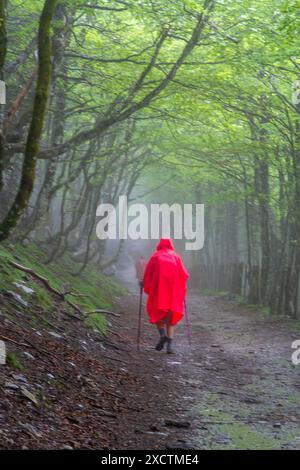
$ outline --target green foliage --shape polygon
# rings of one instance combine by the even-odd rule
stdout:
[[[96,331],[103,335],[104,333],[105,335],[106,328],[106,324],[103,315],[95,313],[94,314],[90,314],[85,321],[85,323],[87,326],[95,331]]]
[[[22,371],[23,369],[24,371],[24,367],[21,363],[16,353],[12,352],[8,352],[6,356],[6,362],[8,366],[14,369]]]
[[[54,66],[53,91],[47,112],[47,131],[44,135],[44,148],[50,147],[50,157],[39,164],[40,175],[50,166],[50,178],[39,183],[49,187],[42,201],[34,236],[43,240],[49,235],[46,230],[52,223],[47,197],[59,208],[63,219],[60,223],[62,245],[69,247],[88,245],[87,257],[102,247],[95,237],[94,223],[97,200],[113,201],[121,191],[130,193],[134,187],[138,198],[147,202],[203,202],[214,225],[222,231],[222,217],[231,203],[236,204],[242,241],[241,257],[244,262],[251,251],[252,265],[262,265],[264,238],[279,246],[289,246],[276,265],[287,266],[300,258],[296,252],[298,246],[300,177],[299,162],[299,110],[292,102],[292,85],[299,76],[299,0],[222,0],[215,2],[184,0],[128,0],[124,2],[100,0],[96,5],[83,0],[65,0],[59,3],[64,14],[54,18],[53,29],[57,47],[53,59]],[[49,276],[54,286],[59,288],[60,269],[75,291],[85,294],[77,302],[87,310],[108,306],[106,291],[112,289],[99,274],[88,273],[78,278],[69,275],[78,269],[66,255],[62,263],[68,267],[66,274],[59,261],[57,267],[45,267],[35,259],[26,258],[42,273]],[[10,40],[6,63],[13,64],[20,51],[26,50],[38,28],[39,19],[44,1],[25,2],[13,0],[8,4],[7,33]],[[19,96],[20,88],[31,78],[36,62],[31,51],[27,57],[7,79],[12,103]],[[199,38],[175,76],[163,86],[183,51],[189,46],[192,33],[203,12],[203,5],[215,3]],[[54,124],[59,118],[62,131],[56,142],[52,142]],[[211,234],[210,259],[215,253],[220,242]],[[245,211],[249,211],[250,229],[245,230]],[[263,215],[267,218],[269,233],[264,232]],[[25,99],[20,115],[27,109],[29,100]],[[52,233],[50,242],[56,243],[59,236]],[[58,89],[63,97],[62,116]],[[58,246],[56,255],[64,251],[64,246]],[[20,134],[18,125],[11,134]],[[290,292],[291,299],[297,298],[296,292]],[[285,226],[289,235],[285,239]]]
[[[51,296],[49,292],[48,292],[41,286],[32,280],[31,282],[26,282],[27,286],[32,288],[34,292],[31,296],[27,297],[30,302],[35,305],[40,306],[43,310],[43,311],[47,312],[52,310],[54,304],[54,300]],[[24,295],[23,292],[22,295]]]
[[[21,271],[14,268],[10,265],[9,260],[13,260],[31,269],[40,275],[46,278],[51,286],[63,292],[65,290],[71,290],[76,296],[67,295],[67,298],[80,307],[82,311],[87,312],[99,309],[112,309],[115,298],[125,293],[125,289],[115,282],[97,271],[96,267],[90,267],[88,271],[77,277],[73,276],[71,272],[75,270],[77,266],[75,262],[70,258],[70,255],[65,255],[60,261],[53,266],[46,265],[43,261],[44,254],[33,244],[25,247],[18,244],[2,244],[0,250],[0,276],[1,290],[5,291],[10,290],[20,294],[22,298],[29,303],[28,309],[29,313],[33,305],[35,309],[39,308],[44,312],[51,312],[54,307],[54,302],[58,301],[55,295],[51,294],[42,283]],[[98,314],[88,316],[86,324],[90,327],[95,328],[105,335],[106,327],[106,320],[104,315]],[[27,294],[21,289],[17,287],[15,283],[24,283],[25,287],[30,287],[34,292],[31,294]],[[74,311],[68,304],[62,302],[63,307],[72,314]]]

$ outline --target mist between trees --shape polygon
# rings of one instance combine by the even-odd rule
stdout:
[[[104,257],[106,241],[96,238],[96,208],[101,203],[115,204],[121,194],[136,202],[205,204],[205,242],[203,250],[187,255],[194,288],[227,291],[243,296],[250,302],[270,307],[273,314],[300,317],[300,123],[297,82],[300,70],[298,1],[258,0],[195,1],[137,0],[94,1],[82,0],[10,1],[0,0],[0,79],[6,82],[7,94],[6,105],[1,105],[0,164],[0,239],[32,240],[48,250],[49,262],[54,263],[66,250],[78,258],[78,274],[92,261],[102,269],[116,262],[123,243],[109,259]]]

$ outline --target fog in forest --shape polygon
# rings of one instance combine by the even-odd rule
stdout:
[[[295,317],[299,316],[299,242],[298,110],[297,80],[299,65],[294,53],[297,43],[296,20],[289,25],[287,17],[293,16],[293,3],[285,10],[280,1],[250,2],[248,9],[235,0],[226,3],[211,1],[191,5],[187,2],[176,2],[168,7],[162,2],[118,2],[110,9],[104,1],[94,8],[86,2],[46,2],[43,16],[39,17],[44,2],[33,2],[24,10],[21,2],[10,1],[1,32],[1,75],[6,84],[6,104],[1,106],[1,231],[3,239],[12,236],[25,243],[33,240],[42,247],[47,247],[48,262],[53,262],[68,250],[78,262],[78,272],[84,270],[89,261],[107,267],[117,261],[119,251],[135,251],[133,244],[110,248],[95,239],[96,209],[99,203],[116,204],[120,194],[143,203],[205,203],[205,246],[198,253],[186,254],[193,277],[193,285],[201,289],[226,290],[247,297],[249,302],[266,305],[276,314],[288,313]],[[138,243],[136,250],[143,249],[149,254],[154,245]],[[288,44],[282,48],[282,38],[287,38]],[[272,10],[272,29],[268,24]]]

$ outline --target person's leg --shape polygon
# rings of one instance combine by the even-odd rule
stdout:
[[[169,312],[167,319],[167,353],[170,354],[174,353],[174,351],[172,345],[175,330],[175,326],[173,325],[172,324],[172,312]]]
[[[161,351],[167,341],[166,328],[166,322],[162,320],[156,323],[156,325],[160,335],[160,339],[158,343],[156,344],[155,348],[157,351]]]
[[[157,328],[159,332],[160,336],[166,336],[166,322],[161,320],[156,323]]]
[[[173,339],[175,330],[175,326],[170,324],[167,324],[167,334],[168,338]]]

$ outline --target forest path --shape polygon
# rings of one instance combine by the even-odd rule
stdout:
[[[148,322],[144,306],[141,351],[136,351],[136,334],[138,295],[132,293],[122,301],[122,335],[125,341],[130,344],[126,367],[138,377],[136,387],[127,398],[127,404],[132,411],[122,416],[118,423],[118,449],[129,449],[201,448],[207,449],[224,448],[255,449],[300,448],[300,385],[299,368],[291,364],[291,343],[300,337],[299,324],[288,320],[281,321],[222,297],[204,296],[189,292],[188,299],[192,328],[192,348],[189,347],[183,322],[178,328],[175,342],[176,356],[153,350],[157,338],[157,332]],[[168,426],[168,420],[175,420]]]
[[[158,337],[157,331],[149,322],[143,305],[141,351],[136,349],[139,290],[131,272],[125,272],[123,281],[130,290],[126,295],[116,299],[115,310],[120,316],[108,316],[108,338],[86,328],[84,323],[70,318],[61,307],[61,302],[57,300],[52,313],[43,314],[40,310],[14,308],[13,315],[6,316],[0,311],[0,335],[9,339],[7,345],[11,360],[9,365],[0,367],[0,449],[107,449],[111,450],[144,449],[148,450],[185,448],[206,449],[255,449],[300,448],[300,366],[293,366],[291,360],[291,343],[300,337],[299,323],[266,316],[254,309],[237,303],[222,296],[203,296],[189,291],[187,298],[192,330],[192,348],[188,344],[184,322],[179,325],[175,338],[175,356],[154,350]],[[18,367],[17,359],[23,367]]]

